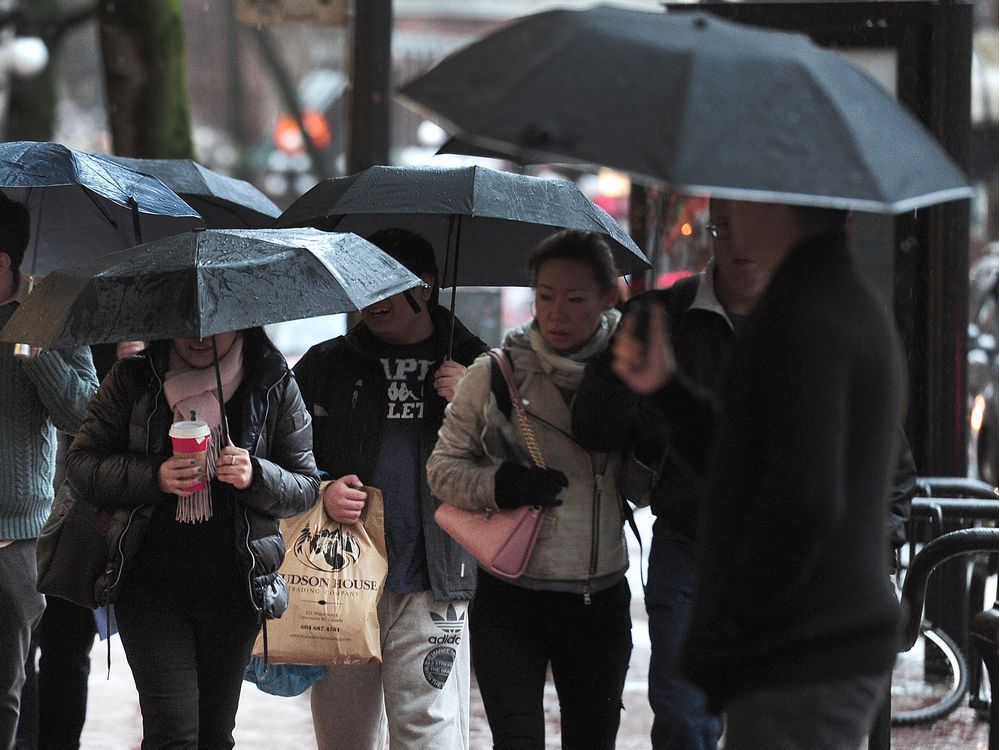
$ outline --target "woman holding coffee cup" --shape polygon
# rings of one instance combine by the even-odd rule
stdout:
[[[311,421],[285,360],[260,329],[219,334],[215,337],[225,408],[220,410],[212,338],[159,340],[140,354],[118,362],[88,406],[86,419],[67,456],[67,476],[82,499],[108,508],[135,507],[121,545],[122,559],[115,559],[121,583],[115,607],[121,639],[138,689],[143,718],[144,750],[169,747],[230,748],[243,675],[256,635],[265,619],[280,616],[287,605],[287,589],[277,571],[285,554],[278,519],[304,512],[316,502],[319,484],[312,452]],[[229,442],[223,440],[223,419],[228,426]]]

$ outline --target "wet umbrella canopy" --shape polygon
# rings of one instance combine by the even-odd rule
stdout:
[[[215,229],[236,228],[270,228],[281,211],[266,195],[248,182],[217,173],[192,160],[186,159],[141,159],[108,155],[107,159],[126,166],[135,171],[155,177],[176,193],[202,216],[207,227]]]
[[[355,235],[302,230],[205,230],[184,233],[113,254],[94,262],[55,271],[41,282],[0,331],[0,341],[20,341],[49,349],[130,340],[151,340],[180,337],[203,338],[213,334],[303,318],[357,310],[376,301],[421,284],[421,280],[369,242]]]
[[[332,231],[351,231],[366,237],[378,229],[399,226],[425,235],[436,251],[442,287],[458,285],[528,285],[525,258],[534,245],[562,228],[570,228],[606,234],[621,273],[634,273],[651,267],[639,249],[613,218],[587,198],[571,181],[557,179],[544,179],[484,168],[394,167],[376,166],[348,177],[325,180],[294,202],[279,218],[276,226],[311,226]]]
[[[744,200],[757,200],[893,213],[972,195],[966,178],[928,132],[872,78],[841,56],[818,46],[802,35],[760,29],[696,13],[646,12],[604,6],[582,11],[558,10],[525,17],[457,52],[400,89],[401,97],[419,109],[446,120],[451,131],[468,144],[520,160],[607,165],[646,181],[664,182],[677,191]]]
[[[56,143],[19,141],[0,143],[0,189],[8,198],[26,204],[32,219],[31,236],[20,271],[27,275],[44,275],[60,266],[89,260],[146,241],[190,230],[204,224],[196,212],[160,181],[98,156],[73,150]]]

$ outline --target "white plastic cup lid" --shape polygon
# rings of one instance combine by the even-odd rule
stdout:
[[[181,421],[173,423],[170,428],[169,433],[171,437],[183,439],[193,439],[207,437],[210,433],[210,429],[207,423],[200,420],[194,421]]]

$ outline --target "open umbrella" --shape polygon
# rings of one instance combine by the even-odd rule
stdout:
[[[518,160],[599,164],[622,170],[642,180],[664,182],[679,192],[708,193],[721,197],[894,213],[972,195],[966,178],[928,132],[876,82],[848,60],[811,42],[807,37],[729,22],[701,13],[670,14],[601,6],[584,11],[556,10],[525,17],[455,53],[399,90],[404,101],[441,118],[460,139],[482,149],[507,154]]]
[[[59,266],[94,258],[150,240],[204,226],[196,211],[160,181],[98,156],[74,150],[57,143],[19,141],[0,143],[0,190],[9,198],[27,205],[32,221],[31,237],[21,272],[32,277],[46,274]]]
[[[265,194],[248,182],[218,173],[190,159],[143,159],[108,155],[106,158],[136,171],[157,178],[176,193],[202,216],[207,227],[215,229],[238,228],[270,228],[281,211]]]
[[[350,176],[322,181],[292,204],[276,221],[278,227],[311,226],[326,230],[349,231],[366,236],[379,229],[399,226],[425,235],[435,249],[441,275],[440,286],[475,285],[527,285],[526,254],[540,241],[564,227],[606,234],[621,273],[635,273],[651,266],[632,240],[609,214],[589,200],[572,182],[560,179],[543,179],[475,166],[456,168],[375,166]]]
[[[206,338],[214,334],[304,318],[358,310],[393,294],[421,285],[421,280],[375,246],[356,235],[303,230],[202,230],[176,235],[53,272],[43,279],[0,331],[0,341],[18,341],[50,349],[129,340],[151,340],[169,338]]]
[[[299,228],[295,230],[201,230],[174,235],[88,262],[54,271],[41,281],[0,332],[0,341],[21,341],[45,348],[58,348],[131,340],[151,340],[176,337],[205,338],[213,334],[299,319],[359,310],[385,297],[421,285],[421,280],[375,246],[356,235]]]

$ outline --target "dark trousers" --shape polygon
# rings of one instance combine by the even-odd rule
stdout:
[[[629,586],[625,579],[608,590],[593,594],[589,605],[580,594],[525,590],[480,571],[477,591],[470,610],[471,659],[497,750],[543,750],[545,729],[543,698],[547,669],[550,665],[560,705],[562,747],[566,750],[612,750],[620,722],[624,684],[632,648]]]
[[[36,666],[37,646],[37,633],[33,633],[29,644],[27,656],[24,667],[25,678],[20,695],[20,710],[18,718],[16,739],[12,750],[38,750],[39,720],[38,699],[38,671]]]
[[[692,608],[697,568],[694,543],[684,535],[672,532],[658,523],[654,528],[647,575],[646,606],[651,647],[648,695],[654,715],[651,737],[653,750],[715,750],[721,734],[722,722],[720,717],[708,711],[705,694],[683,676],[679,664],[680,648]]]
[[[794,684],[760,688],[736,697],[726,704],[727,728],[725,750],[757,750],[764,747],[770,750],[855,750],[860,747],[885,697],[890,674],[858,676],[805,684]]]
[[[35,539],[19,541],[0,547],[0,748],[7,750],[14,746],[19,720],[21,693],[25,680],[25,664],[27,660],[31,635],[44,610],[44,597],[35,590],[37,575],[35,557]]]
[[[55,597],[47,597],[47,605],[38,629],[38,644],[41,651],[37,679],[38,690],[39,750],[74,750],[78,748],[86,714],[91,650],[97,630],[92,610]]]
[[[234,747],[233,731],[244,673],[258,628],[258,616],[248,604],[235,605],[231,602],[204,601],[179,603],[159,598],[119,600],[115,607],[120,636],[137,687],[143,722],[143,750],[228,750]]]

